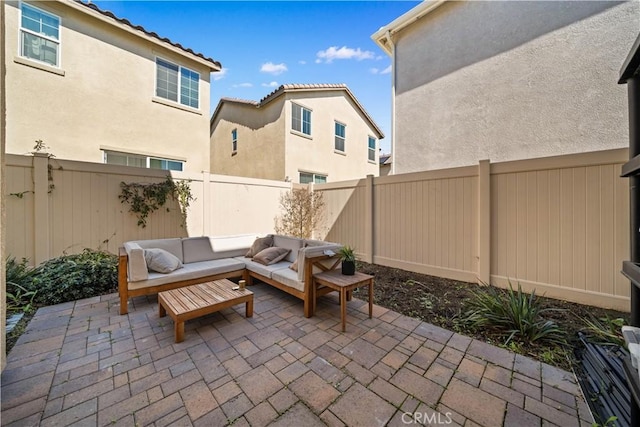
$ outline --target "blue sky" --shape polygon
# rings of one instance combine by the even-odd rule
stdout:
[[[221,62],[223,66],[223,73],[213,73],[211,81],[211,113],[222,96],[254,100],[259,100],[281,84],[292,83],[346,83],[387,137],[379,143],[384,152],[390,152],[391,98],[390,59],[370,38],[373,33],[417,5],[416,1],[328,1],[316,2],[294,1],[275,2],[265,1],[121,1],[93,0],[96,5],[147,29]]]

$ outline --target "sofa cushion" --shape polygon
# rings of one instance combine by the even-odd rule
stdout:
[[[166,250],[158,248],[144,249],[144,256],[148,270],[151,271],[165,274],[170,273],[182,267],[183,265],[181,261],[175,256]]]
[[[238,257],[233,259],[243,262],[245,265],[247,270],[261,275],[268,278],[271,278],[272,272],[281,269],[288,269],[288,267],[291,263],[287,261],[281,261],[277,263],[270,265],[264,265],[254,261],[249,258],[243,257]]]
[[[210,237],[211,245],[214,252],[214,259],[230,258],[237,257],[243,257],[252,244],[259,235],[254,234],[245,234],[247,235],[223,236]]]
[[[215,255],[212,246],[211,241],[209,237],[191,237],[191,238],[182,238],[183,260],[184,263],[188,263],[204,261],[215,259]]]
[[[273,246],[281,248],[289,249],[292,251],[284,258],[288,261],[293,262],[297,259],[298,250],[303,247],[303,240],[298,238],[288,236],[274,235],[273,238]]]
[[[277,281],[287,286],[297,290],[304,293],[304,281],[298,280],[297,272],[294,271],[288,268],[284,269],[280,269],[273,271],[272,275],[272,279]]]
[[[272,234],[262,238],[257,238],[254,242],[249,250],[245,255],[245,257],[252,258],[257,254],[264,250],[273,246],[273,238]]]
[[[252,257],[253,261],[266,265],[271,265],[276,263],[280,261],[286,257],[290,253],[290,249],[281,248],[277,247],[270,247],[261,251]]]
[[[144,255],[144,249],[141,248],[140,245],[134,242],[125,242],[123,245],[127,253],[128,259],[127,263],[128,269],[128,281],[134,282],[148,279],[148,271]]]
[[[169,274],[154,273],[150,273],[147,280],[129,283],[129,289],[138,289],[151,286],[156,286],[183,280],[195,279],[207,276],[233,272],[237,271],[240,277],[245,266],[243,262],[236,259],[228,258],[222,259],[184,264],[184,267]]]
[[[161,239],[145,240],[135,241],[138,245],[144,249],[148,249],[155,248],[163,249],[169,252],[178,258],[182,262],[183,260],[182,239],[178,238],[168,238],[166,239]]]

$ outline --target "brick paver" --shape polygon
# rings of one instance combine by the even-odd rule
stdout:
[[[156,297],[134,298],[128,315],[120,317],[117,294],[41,308],[9,355],[1,380],[1,425],[196,426],[226,425],[243,426],[375,426],[438,425],[491,426],[590,425],[592,418],[572,374],[514,353],[375,306],[373,319],[369,319],[367,305],[356,299],[348,304],[350,327],[342,334],[336,314],[336,295],[320,297],[315,317],[306,319],[300,301],[262,283],[252,287],[255,297],[253,318],[244,318],[243,307],[235,307],[186,323],[187,337],[183,343],[174,344],[172,320],[158,318]]]

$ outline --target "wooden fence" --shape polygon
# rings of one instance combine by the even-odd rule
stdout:
[[[540,294],[587,304],[629,311],[629,282],[620,272],[622,261],[629,258],[629,189],[627,180],[619,177],[621,164],[628,160],[627,148],[589,153],[492,164],[483,160],[476,166],[363,179],[355,181],[314,185],[314,190],[323,192],[327,207],[326,224],[318,237],[355,246],[361,258],[369,262],[463,281],[492,283],[502,287],[519,283],[528,291],[535,289]]]

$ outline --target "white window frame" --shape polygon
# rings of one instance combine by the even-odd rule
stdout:
[[[183,66],[165,58],[160,56],[155,56],[154,66],[154,96],[159,99],[172,104],[176,104],[182,107],[196,110],[200,109],[201,102],[200,73],[192,69]],[[158,60],[159,60],[178,67],[177,84],[177,101],[158,95]],[[198,106],[194,107],[190,105],[182,103],[181,90],[181,78],[183,69],[195,74],[197,76],[198,86]]]
[[[324,174],[311,172],[300,170],[297,172],[299,173],[298,178],[299,183],[303,183],[302,182],[301,178],[302,174],[309,175],[311,175],[312,180],[311,182],[315,183],[319,183],[316,181],[316,177],[324,177],[324,183],[328,182],[328,175]]]
[[[180,171],[184,171],[184,167],[185,161],[181,160],[174,159],[161,157],[153,155],[149,155],[112,150],[103,149],[103,163],[108,164],[117,165],[113,163],[107,163],[107,158],[109,153],[116,155],[139,158],[145,162],[145,167],[151,170],[151,160],[157,160],[171,162],[179,163],[181,167]],[[175,169],[158,169],[161,170],[177,170]]]
[[[346,152],[346,129],[347,125],[343,123],[336,120],[334,120],[334,152],[341,154],[345,154]],[[336,127],[339,126],[337,125],[342,126],[342,127],[344,131],[344,136],[342,136],[338,135]],[[338,139],[342,139],[342,143],[343,149],[338,149],[337,144]]]
[[[238,150],[238,147],[237,142],[238,144],[237,128],[235,128],[231,131],[232,143],[232,154],[236,154]]]
[[[312,133],[312,110],[297,103],[291,102],[292,107],[291,110],[291,130],[296,133],[304,136],[311,137]],[[295,129],[294,124],[294,115],[293,108],[300,108],[300,129]],[[307,111],[309,115],[308,125],[309,129],[308,133],[304,132],[305,125],[304,114],[305,111]]]
[[[377,138],[374,137],[370,135],[368,135],[367,145],[368,151],[368,161],[374,163],[376,162],[376,158],[375,156],[377,149]],[[374,146],[372,149],[369,144],[369,143],[372,139],[374,142]],[[373,154],[373,156],[370,155]]]
[[[61,17],[29,3],[25,2],[19,2],[19,20],[18,22],[19,26],[18,55],[19,57],[29,61],[33,61],[39,64],[43,64],[46,66],[61,69],[62,29],[62,21]],[[56,39],[23,27],[22,22],[23,14],[22,10],[23,6],[31,8],[45,15],[47,15],[58,20],[58,38]],[[23,55],[23,32],[49,41],[57,45],[56,54],[56,65]]]

